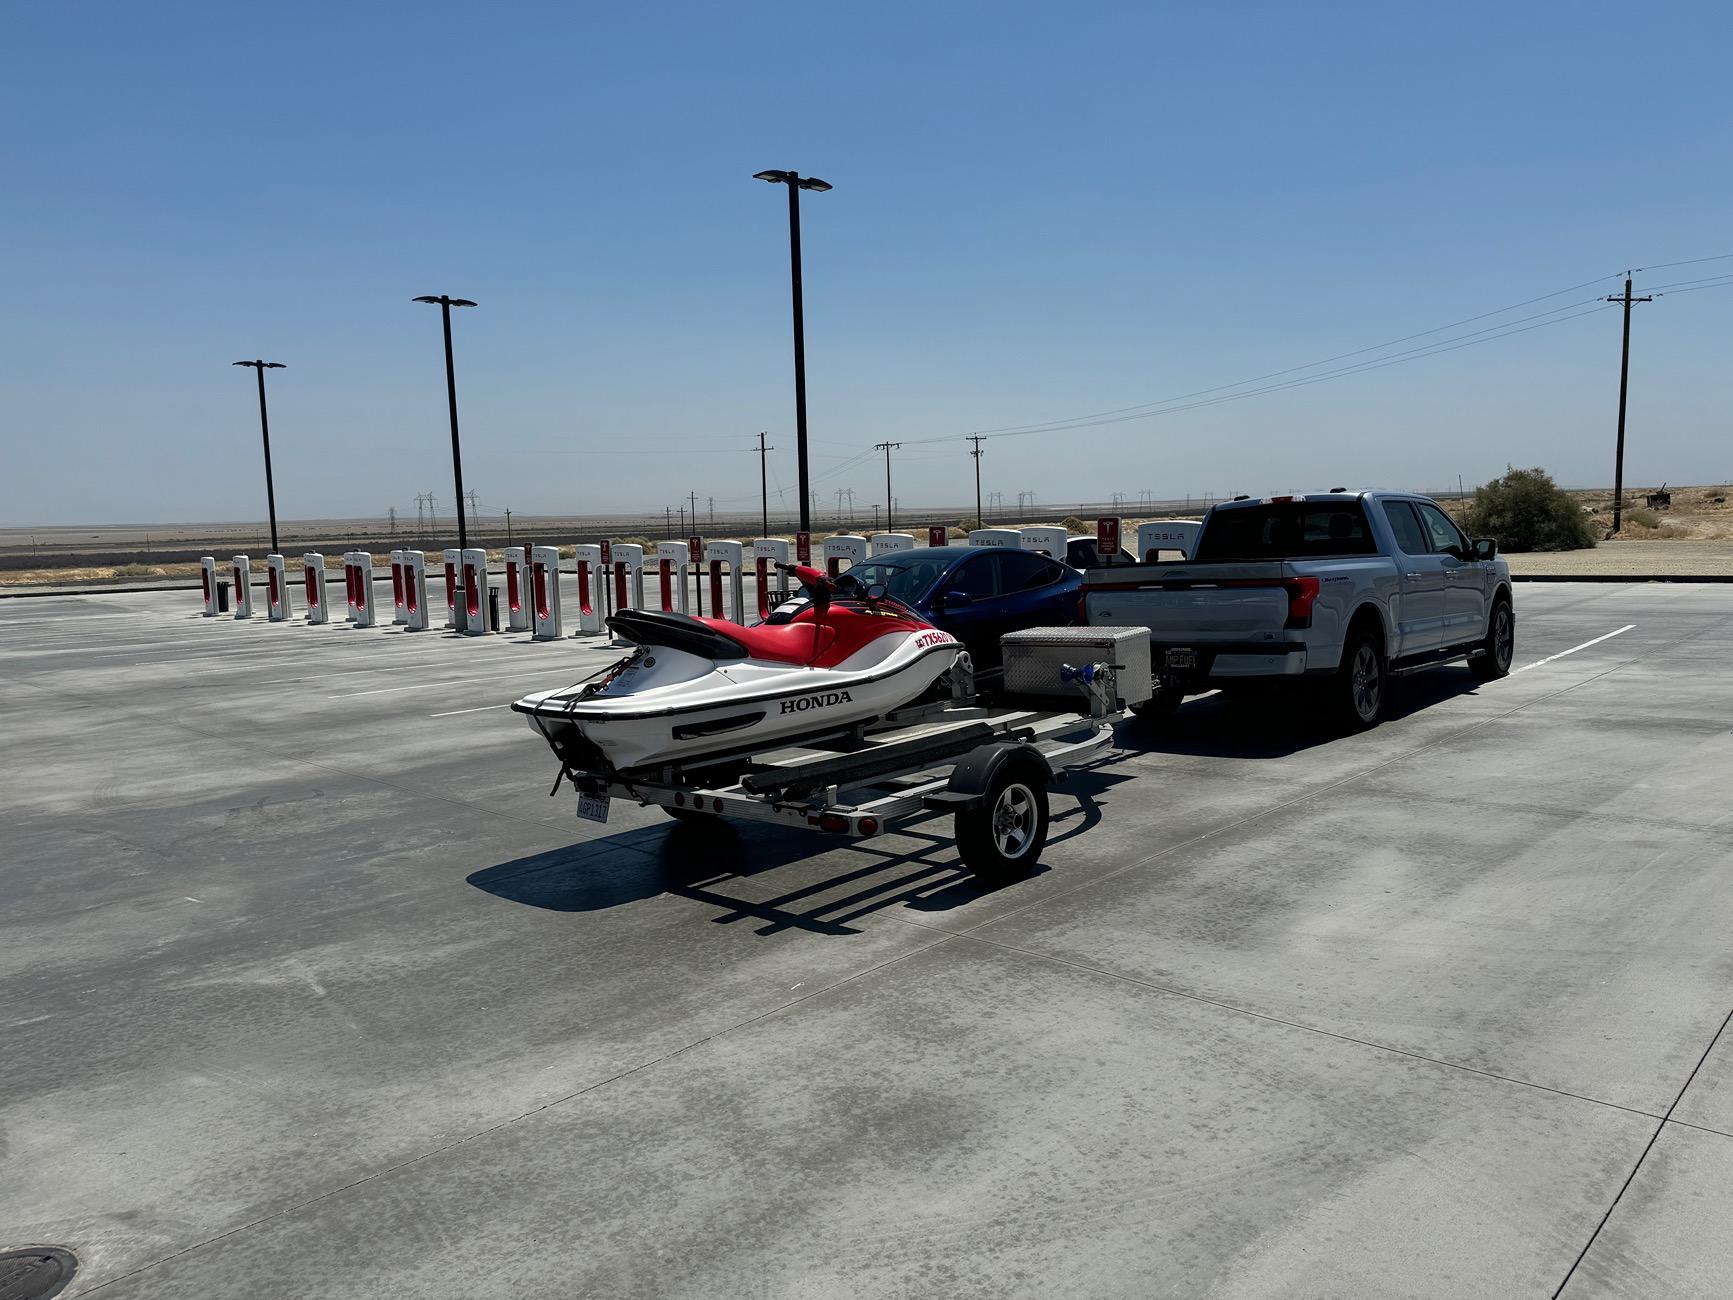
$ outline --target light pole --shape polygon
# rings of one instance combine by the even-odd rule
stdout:
[[[788,189],[795,383],[798,476],[801,507],[800,531],[810,531],[810,512],[808,502],[809,478],[807,440],[802,272],[799,193],[803,190],[826,192],[833,188],[829,183],[814,177],[802,177],[795,171],[767,170],[754,174],[754,179],[785,184]]]
[[[467,530],[464,511],[465,496],[461,468],[461,457],[455,385],[450,312],[452,307],[476,307],[476,302],[446,295],[416,297],[415,302],[441,305],[442,313],[449,412],[460,549],[467,549]]]
[[[271,538],[272,553],[279,553],[278,534],[274,502],[274,487],[268,427],[268,417],[263,373],[265,369],[286,368],[283,364],[256,359],[251,361],[236,361],[232,365],[254,368],[257,374],[259,403]]]

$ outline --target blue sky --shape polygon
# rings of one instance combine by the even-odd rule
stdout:
[[[740,509],[757,501],[756,431],[771,432],[777,484],[794,483],[785,200],[751,172],[792,166],[836,185],[804,203],[810,410],[817,491],[853,487],[862,506],[883,493],[873,441],[903,439],[897,492],[905,502],[965,500],[973,488],[963,435],[1147,403],[1348,352],[1636,266],[1733,252],[1733,97],[1726,93],[1729,10],[1715,5],[1202,6],[916,5],[120,5],[9,5],[0,34],[7,308],[0,320],[0,522],[244,519],[263,515],[252,375],[227,363],[259,355],[288,364],[270,380],[279,508],[286,518],[412,512],[417,491],[452,500],[437,312],[409,299],[443,291],[480,301],[456,321],[466,477],[487,512],[659,510],[693,490]],[[1609,311],[1427,359],[1188,412],[988,443],[986,487],[1051,500],[1368,484],[1427,488],[1538,462],[1572,484],[1609,483],[1617,384],[1618,314]],[[1628,479],[1728,480],[1733,292],[1699,291],[1637,309]],[[1612,279],[1433,340],[1615,290]],[[1733,271],[1732,260],[1654,273],[1651,284]]]

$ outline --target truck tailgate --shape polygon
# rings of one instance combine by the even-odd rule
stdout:
[[[1286,573],[1282,562],[1195,564],[1181,562],[1096,570],[1086,576],[1085,600],[1088,623],[1098,626],[1146,626],[1155,641],[1196,643],[1261,641],[1281,633],[1288,619],[1289,597],[1281,585]]]

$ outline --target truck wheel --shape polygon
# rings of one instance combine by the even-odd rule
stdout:
[[[1048,834],[1049,812],[1046,788],[1031,764],[1004,763],[995,775],[980,807],[959,812],[955,818],[956,838],[964,865],[983,882],[1001,883],[1024,877],[1036,864]]]
[[[1168,686],[1158,686],[1149,699],[1131,706],[1132,713],[1141,721],[1147,723],[1158,723],[1171,719],[1176,713],[1185,697],[1183,690]]]
[[[1495,601],[1489,623],[1488,635],[1480,645],[1481,653],[1469,660],[1469,668],[1476,678],[1483,681],[1493,680],[1507,676],[1510,671],[1515,649],[1515,627],[1514,614],[1510,600],[1501,594]]]
[[[1388,680],[1385,657],[1379,638],[1363,624],[1351,630],[1344,648],[1340,666],[1328,686],[1328,706],[1336,721],[1350,731],[1367,730],[1377,725],[1383,717]]]

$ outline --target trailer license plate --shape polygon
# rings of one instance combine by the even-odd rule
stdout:
[[[1170,648],[1165,651],[1165,667],[1172,669],[1190,669],[1196,666],[1196,651],[1191,648]]]
[[[579,794],[577,802],[577,818],[605,824],[609,818],[610,798],[606,795]]]

